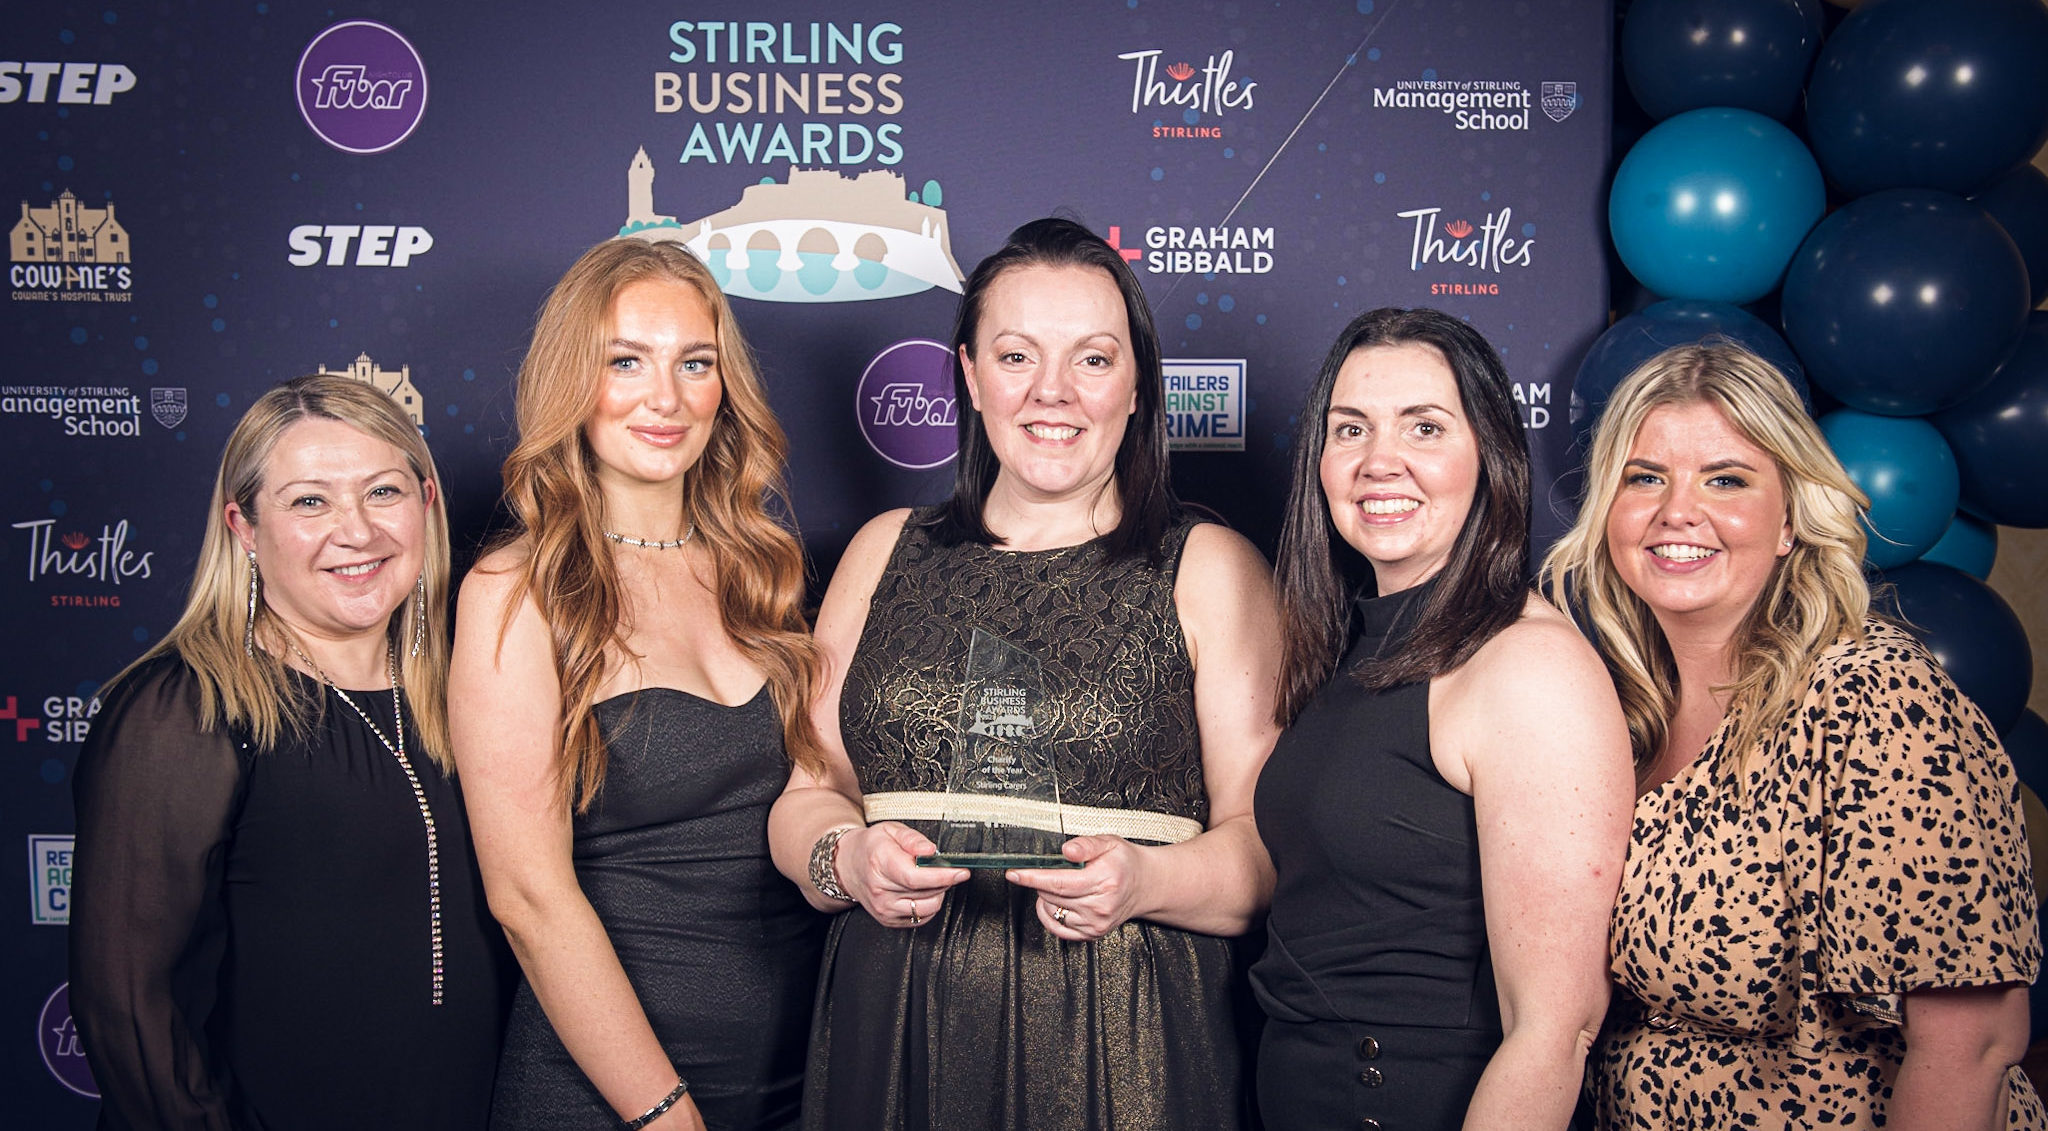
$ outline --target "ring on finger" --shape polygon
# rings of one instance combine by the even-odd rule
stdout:
[[[1066,925],[1068,913],[1067,909],[1063,907],[1055,905],[1052,909],[1050,914],[1053,919],[1062,926]]]
[[[910,903],[910,913],[911,925],[914,927],[921,925],[922,920],[917,911],[915,902],[913,899]]]

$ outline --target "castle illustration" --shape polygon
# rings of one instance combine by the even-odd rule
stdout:
[[[807,170],[791,165],[786,183],[759,183],[745,187],[737,204],[686,223],[654,211],[653,202],[654,167],[642,147],[628,167],[628,216],[618,235],[656,242],[680,242],[714,269],[727,293],[772,301],[843,301],[887,297],[940,287],[959,294],[964,277],[950,249],[948,218],[942,208],[909,200],[901,174],[879,169],[848,177],[829,169]],[[822,284],[789,285],[783,277],[814,270],[825,262],[836,275]],[[765,287],[748,272],[757,266],[755,252],[772,252],[775,276]],[[884,268],[891,283],[878,282]]]
[[[318,367],[318,374],[336,374],[364,382],[392,397],[416,427],[424,425],[422,400],[417,389],[410,380],[409,365],[403,365],[396,371],[380,369],[367,353],[362,353],[344,370],[330,370],[323,364]]]
[[[13,262],[130,263],[129,236],[115,218],[115,208],[110,201],[104,208],[84,207],[68,188],[47,208],[32,208],[26,200],[21,203],[21,216],[11,233],[10,254]]]

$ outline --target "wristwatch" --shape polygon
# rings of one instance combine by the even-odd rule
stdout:
[[[829,830],[815,842],[809,858],[808,875],[811,885],[826,898],[854,904],[856,900],[839,885],[834,858],[839,841],[846,834],[860,826],[846,825]]]

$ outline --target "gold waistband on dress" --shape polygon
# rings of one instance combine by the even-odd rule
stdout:
[[[1205,831],[1200,822],[1184,817],[1129,809],[1086,806],[981,794],[898,791],[865,794],[862,801],[868,823],[890,820],[959,821],[1029,828],[1068,835],[1117,835],[1129,840],[1173,844],[1188,840]]]

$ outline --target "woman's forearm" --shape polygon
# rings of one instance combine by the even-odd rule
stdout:
[[[1269,857],[1249,814],[1229,819],[1181,844],[1142,849],[1145,859],[1142,874],[1144,886],[1135,917],[1206,934],[1234,936],[1243,934],[1270,903],[1275,878]]]
[[[1579,1097],[1587,1056],[1598,1028],[1597,1020],[1587,1025],[1522,1025],[1508,1033],[1486,1068],[1468,1106],[1463,1131],[1490,1131],[1513,1128],[1517,1131],[1562,1131],[1569,1123]]]

